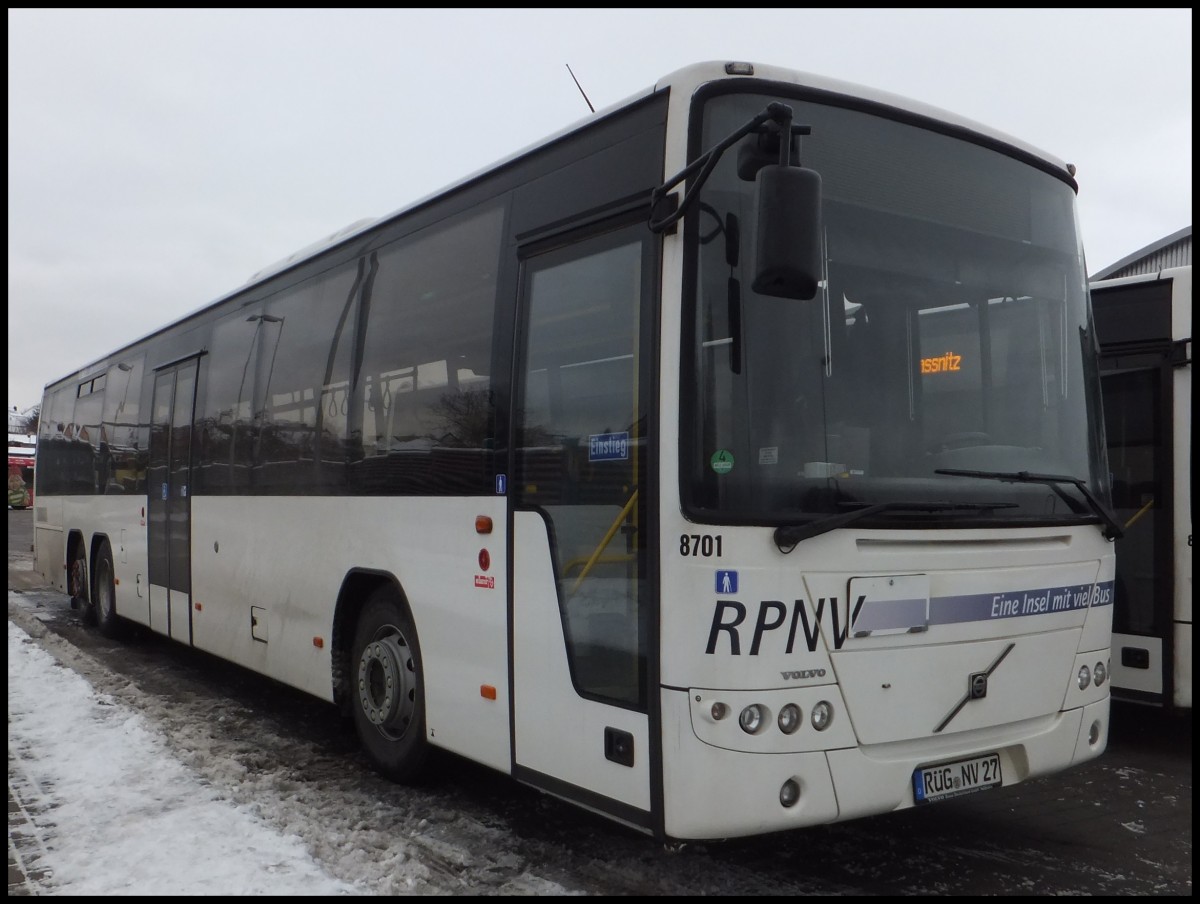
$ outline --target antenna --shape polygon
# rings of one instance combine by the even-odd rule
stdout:
[[[594,114],[595,110],[576,77],[568,64],[565,64],[569,72],[577,87],[580,91],[591,112]]]

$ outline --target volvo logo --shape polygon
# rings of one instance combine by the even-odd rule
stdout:
[[[786,671],[781,672],[781,677],[785,680],[803,680],[813,678],[825,677],[826,671],[824,668],[813,669]]]
[[[989,678],[1016,645],[1010,642],[986,671],[970,673],[968,679],[968,689],[966,693],[935,729],[933,733],[940,733],[953,719],[969,701],[986,698]]]

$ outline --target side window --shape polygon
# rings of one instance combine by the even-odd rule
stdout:
[[[193,478],[197,491],[212,494],[246,492],[250,486],[254,441],[252,409],[262,327],[260,305],[251,305],[226,315],[214,325],[211,342],[211,353],[207,362],[207,388],[204,408],[197,420],[197,468]]]
[[[123,494],[144,493],[146,484],[145,457],[146,450],[139,448],[139,404],[144,365],[144,359],[140,356],[129,361],[121,361],[108,369],[99,454],[100,492],[107,494]]]
[[[106,464],[102,458],[102,416],[105,392],[106,374],[102,373],[77,385],[74,419],[66,431],[71,447],[69,453],[73,466],[70,470],[68,493],[79,494],[94,494],[102,491],[101,481],[106,479]]]
[[[350,388],[349,384],[360,266],[355,262],[285,290],[268,300],[261,314],[253,412],[254,451],[253,484],[257,493],[335,493],[345,488],[348,457],[346,443]]]
[[[377,253],[362,292],[362,364],[350,403],[351,481],[353,491],[375,494],[464,494],[493,492],[490,461],[493,444],[494,422],[491,386],[492,336],[504,211],[500,206],[451,219],[400,240]]]
[[[76,394],[75,384],[68,384],[46,395],[46,404],[40,413],[37,456],[37,465],[35,469],[35,496],[72,493],[71,486],[75,479],[75,471],[90,468],[90,458],[76,454],[84,450],[73,438],[75,434],[73,423]]]

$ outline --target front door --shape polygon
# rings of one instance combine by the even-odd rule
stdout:
[[[648,653],[654,622],[649,513],[652,489],[648,468],[653,378],[651,365],[654,258],[651,238],[642,222],[583,236],[576,242],[525,255],[522,262],[522,300],[516,364],[513,452],[513,683],[515,775],[520,779],[643,827],[650,826],[651,792]]]
[[[148,537],[150,604],[150,627],[156,631],[187,643],[191,641],[190,618],[190,505],[192,428],[199,358],[192,359],[160,369],[155,376],[148,476]]]

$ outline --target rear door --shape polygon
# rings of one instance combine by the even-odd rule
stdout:
[[[191,642],[190,615],[190,500],[192,453],[192,435],[199,357],[158,369],[155,375],[151,422],[148,506],[148,528],[150,627],[157,632],[187,643]]]

